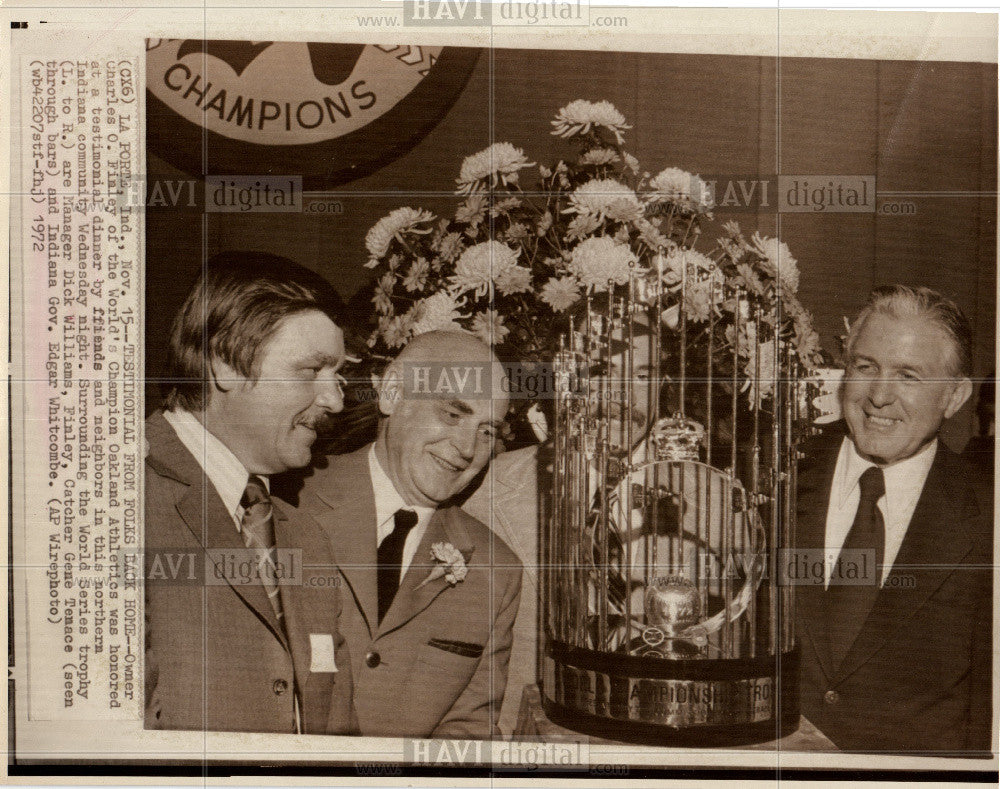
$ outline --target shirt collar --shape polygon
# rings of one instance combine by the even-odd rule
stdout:
[[[938,440],[935,438],[915,455],[900,462],[883,468],[887,490],[897,495],[901,501],[905,497],[919,495],[923,488],[936,454]]]
[[[884,477],[887,498],[892,499],[900,497],[914,491],[921,491],[936,454],[937,442],[936,438],[913,456],[897,463],[882,468]],[[845,471],[841,481],[839,499],[842,504],[853,492],[863,472],[876,464],[861,457],[850,437],[845,437],[841,450]]]
[[[394,525],[390,525],[390,521],[399,509],[408,509],[417,513],[419,526],[426,524],[436,509],[432,507],[428,507],[408,505],[397,490],[391,479],[381,465],[375,453],[375,443],[370,445],[368,454],[369,468],[374,493],[378,533],[377,537],[379,542],[387,534],[391,532]]]
[[[244,493],[250,474],[228,447],[205,427],[192,412],[181,409],[163,411],[164,418],[173,428],[181,442],[195,458],[215,489],[227,510],[239,526],[241,511],[240,502]],[[258,475],[264,482],[269,489],[268,477]]]

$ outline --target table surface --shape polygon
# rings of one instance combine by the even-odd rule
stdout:
[[[578,733],[550,721],[545,714],[537,685],[532,684],[524,687],[516,726],[512,738],[516,740],[521,737],[544,737],[556,740],[562,737],[579,737]],[[787,736],[773,741],[740,746],[735,746],[735,750],[745,750],[819,752],[834,752],[838,750],[834,744],[805,718],[801,717],[799,729]],[[590,743],[619,744],[619,741],[590,737]]]

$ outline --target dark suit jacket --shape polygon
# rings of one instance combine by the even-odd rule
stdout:
[[[846,750],[969,755],[969,751],[989,751],[991,719],[992,525],[992,491],[982,486],[964,463],[940,443],[901,547],[872,612],[838,668],[831,663],[824,585],[799,586],[796,591],[797,633],[802,654],[802,713],[839,747]],[[799,469],[796,550],[822,549],[834,470],[843,432],[835,432],[806,446],[807,457]]]
[[[453,506],[436,511],[381,625],[377,619],[377,559],[375,503],[368,462],[369,446],[355,452],[329,458],[329,466],[306,481],[298,509],[315,519],[327,535],[344,580],[344,610],[341,623],[353,660],[356,710],[363,735],[485,739],[498,733],[496,723],[505,689],[514,618],[518,608],[522,566],[511,550],[481,523]],[[429,553],[434,542],[449,542],[466,556],[468,576],[452,586],[443,577],[421,586],[435,565]]]
[[[220,580],[206,562],[206,548],[239,558],[246,548],[216,490],[159,411],[146,420],[146,437],[149,447],[145,475],[146,631],[146,696],[145,723],[147,728],[294,733],[293,690],[297,686],[302,703],[302,720],[304,733],[355,733],[357,727],[351,704],[351,664],[336,622],[342,603],[335,582],[310,584],[309,576],[336,576],[325,540],[312,524],[289,519],[279,507],[274,507],[277,548],[302,551],[303,585],[280,585],[288,638],[282,633],[260,581],[246,585]],[[320,649],[332,636],[337,673],[321,655],[313,655],[314,636]]]

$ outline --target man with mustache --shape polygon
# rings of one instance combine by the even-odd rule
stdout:
[[[318,420],[343,408],[339,369],[345,360],[344,338],[333,311],[332,290],[320,277],[282,257],[250,252],[221,254],[210,260],[175,318],[169,343],[169,389],[164,406],[146,421],[145,549],[146,553],[146,727],[150,728],[289,733],[352,733],[357,729],[351,705],[351,668],[337,624],[342,597],[333,581],[329,547],[315,525],[271,504],[268,476],[309,464]]]
[[[877,288],[852,326],[846,345],[846,374],[839,394],[847,433],[820,438],[800,467],[796,555],[817,569],[815,577],[796,577],[797,634],[802,660],[802,714],[843,750],[967,755],[991,749],[992,495],[977,469],[953,454],[937,438],[942,422],[954,415],[970,396],[971,328],[956,304],[929,289],[898,285]]]
[[[470,334],[436,330],[413,338],[377,383],[380,418],[376,442],[350,454],[330,457],[328,467],[307,480],[300,498],[300,511],[309,514],[325,531],[343,579],[345,606],[341,623],[353,660],[356,708],[362,735],[478,739],[494,737],[507,674],[512,626],[520,595],[521,564],[511,550],[481,523],[460,510],[451,500],[489,463],[497,430],[507,410],[508,396],[503,390],[504,371],[488,347]]]

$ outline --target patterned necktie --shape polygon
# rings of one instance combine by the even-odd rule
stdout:
[[[845,540],[840,556],[840,573],[846,574],[850,566],[864,567],[865,553],[869,562],[874,551],[874,566],[868,566],[859,579],[839,578],[836,566],[831,577],[827,595],[828,634],[835,667],[839,666],[857,637],[872,610],[879,591],[884,557],[885,531],[883,517],[876,503],[885,493],[884,475],[881,468],[873,466],[866,470],[859,479],[860,499],[853,524]]]
[[[380,623],[391,605],[399,585],[404,543],[408,534],[417,523],[417,514],[411,510],[401,509],[394,514],[394,530],[383,539],[378,549],[378,618]]]
[[[241,523],[241,533],[247,548],[257,551],[258,569],[262,584],[265,589],[278,621],[284,631],[283,610],[276,577],[274,524],[271,501],[264,482],[257,476],[251,474],[240,503],[244,510]]]

